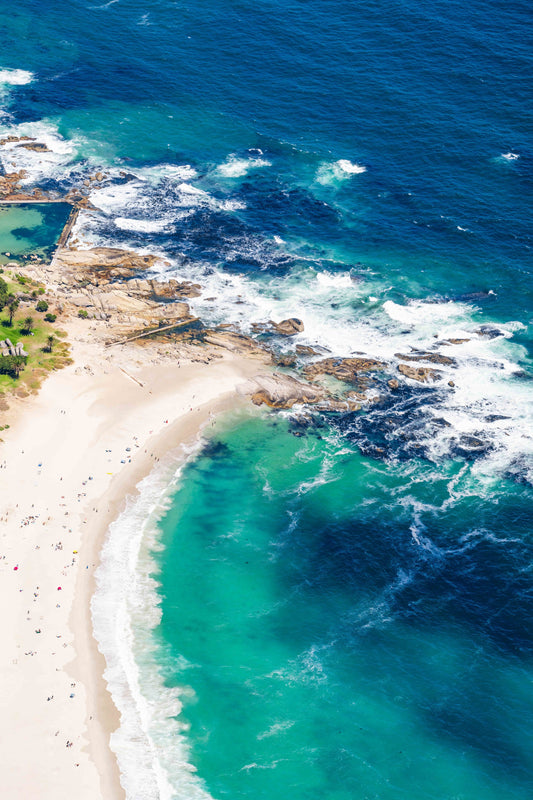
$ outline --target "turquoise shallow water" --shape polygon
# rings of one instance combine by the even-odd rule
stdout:
[[[158,558],[163,614],[157,637],[164,642],[179,642],[180,662],[166,672],[166,682],[194,688],[185,695],[183,717],[190,722],[191,758],[213,797],[276,797],[282,791],[292,797],[371,798],[528,797],[532,789],[529,723],[533,709],[529,685],[532,676],[530,597],[524,572],[531,557],[528,492],[514,487],[484,489],[459,462],[440,471],[412,461],[393,471],[346,448],[339,454],[338,442],[315,432],[302,439],[288,434],[286,423],[253,419],[215,435],[203,452],[186,469],[172,506],[160,522],[164,554]]]
[[[0,205],[0,240],[1,244],[0,263],[7,263],[14,257],[36,255],[40,257],[45,257],[51,253],[60,235],[71,209],[69,205],[61,203],[33,204]]]
[[[108,659],[113,696],[125,715],[114,742],[130,800],[230,798],[463,798],[523,798],[531,796],[531,487],[533,480],[531,189],[532,30],[530,3],[387,0],[379,4],[321,0],[261,3],[183,0],[74,0],[70,4],[21,0],[15,8],[1,0],[0,135],[29,135],[49,148],[40,154],[10,145],[0,148],[2,169],[26,170],[25,186],[65,191],[101,171],[106,177],[88,188],[93,210],[80,214],[74,234],[79,244],[124,247],[159,253],[170,263],[149,277],[191,279],[205,288],[191,308],[208,323],[229,322],[248,333],[253,323],[298,316],[306,329],[293,340],[271,339],[275,351],[292,351],[296,344],[318,346],[331,356],[365,355],[386,365],[369,389],[374,401],[352,415],[254,416],[224,422],[176,479],[173,466],[143,483],[141,498],[112,529],[99,586],[95,625]],[[387,384],[413,349],[451,357],[435,384],[419,385],[404,379],[393,393]],[[107,628],[119,618],[121,637]]]

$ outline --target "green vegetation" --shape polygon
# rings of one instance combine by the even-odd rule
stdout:
[[[0,279],[0,341],[9,338],[13,345],[22,342],[24,350],[29,356],[0,355],[0,403],[4,394],[14,393],[19,396],[24,396],[37,391],[48,372],[62,367],[71,362],[69,355],[69,345],[65,340],[66,334],[52,325],[56,318],[56,313],[36,318],[28,314],[32,307],[23,298],[34,293],[43,293],[44,289],[28,277],[23,283],[18,276],[5,272]],[[45,304],[48,310],[48,302],[38,301]],[[19,291],[23,285],[25,291]]]
[[[0,360],[0,375],[8,375],[17,380],[27,364],[27,357],[23,356],[13,356],[2,356]]]
[[[12,327],[14,315],[20,304],[20,301],[12,296],[9,297],[12,297],[7,304],[7,306],[9,317],[9,327]]]
[[[80,308],[78,312],[78,317],[82,318],[83,319],[87,319],[89,315],[88,314],[87,310],[83,308]]]
[[[23,320],[21,329],[21,333],[26,335],[30,334],[33,329],[35,325],[33,317],[29,316]]]
[[[46,300],[41,300],[36,303],[35,309],[39,312],[44,312],[48,311],[49,306]]]

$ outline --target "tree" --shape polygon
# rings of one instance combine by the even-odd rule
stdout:
[[[52,352],[53,347],[55,343],[55,338],[52,334],[47,337],[47,350],[48,352]]]
[[[26,357],[22,356],[4,356],[0,358],[0,373],[4,374],[8,374],[17,379],[25,366],[27,361]]]
[[[22,331],[25,333],[30,333],[34,327],[34,322],[33,317],[29,316],[24,319],[23,324]]]
[[[37,302],[35,307],[38,312],[45,312],[47,311],[49,307],[48,303],[44,300],[41,300]]]
[[[8,304],[9,322],[9,326],[12,326],[13,320],[14,315],[19,305],[20,301],[16,299],[12,294],[8,298]]]
[[[0,278],[0,310],[4,308],[7,303],[7,299],[9,295],[8,289],[8,285],[4,279]]]

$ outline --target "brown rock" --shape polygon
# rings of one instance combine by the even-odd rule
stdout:
[[[468,342],[471,340],[468,338],[453,338],[445,340],[446,342],[455,345],[457,345]]]
[[[304,329],[304,325],[302,321],[296,318],[290,318],[277,323],[271,321],[270,323],[276,333],[286,336],[291,336],[303,331]]]
[[[16,146],[29,150],[37,152],[51,152],[49,147],[45,143],[37,142],[26,142]]]
[[[350,400],[359,402],[366,401],[367,397],[364,392],[354,391],[346,392],[345,397]]]
[[[296,348],[295,348],[297,355],[307,356],[320,355],[319,351],[312,347],[308,346],[300,345],[296,345]]]
[[[408,361],[427,361],[444,365],[453,365],[456,363],[454,359],[440,354],[423,351],[414,351],[408,355],[404,354],[396,353],[395,357]]]
[[[360,404],[350,400],[342,400],[330,398],[315,405],[316,410],[328,412],[336,412],[340,413],[352,411],[358,411],[362,408]]]
[[[388,385],[391,390],[395,390],[399,388],[399,381],[396,379],[392,379],[388,381]]]
[[[198,297],[201,293],[201,286],[187,281],[183,282],[179,282],[171,278],[169,281],[165,283],[156,280],[151,281],[152,290],[156,298],[161,299],[174,299],[178,297]]]
[[[226,349],[231,352],[248,354],[246,355],[258,356],[266,360],[267,355],[264,349],[257,341],[246,335],[227,330],[218,330],[208,330],[204,332],[203,341],[209,344]]]
[[[304,325],[302,321],[296,318],[290,318],[277,323],[271,320],[267,323],[252,323],[252,329],[254,333],[275,333],[286,336],[291,336],[303,331],[304,329]]]
[[[115,269],[132,269],[137,270],[150,268],[162,260],[158,257],[153,255],[142,255],[132,251],[115,248],[96,247],[88,250],[62,250],[56,254],[55,261],[58,266],[62,266],[78,268]]]
[[[327,358],[304,367],[303,372],[306,378],[313,379],[320,375],[330,375],[345,382],[353,382],[357,380],[358,373],[376,371],[384,368],[385,365],[377,360],[364,358]]]
[[[398,371],[406,377],[423,383],[438,380],[441,374],[439,371],[426,367],[414,367],[404,364],[398,364]]]
[[[273,356],[273,360],[276,365],[282,367],[293,367],[297,364],[297,359],[295,354],[284,354],[277,356]]]
[[[265,404],[273,408],[290,408],[297,403],[306,404],[314,404],[323,398],[323,393],[310,385],[297,380],[291,376],[275,373],[271,375],[261,375],[254,378],[252,384],[256,390],[252,395],[252,402],[257,405]]]

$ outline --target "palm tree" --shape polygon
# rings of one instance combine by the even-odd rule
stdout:
[[[52,352],[53,346],[55,342],[55,338],[52,334],[47,337],[47,348],[48,352]]]
[[[9,318],[9,326],[12,326],[14,314],[19,305],[20,301],[14,298],[9,302],[8,306]]]
[[[34,326],[34,322],[33,317],[29,316],[25,318],[23,322],[23,326],[22,330],[27,333],[31,332]]]

